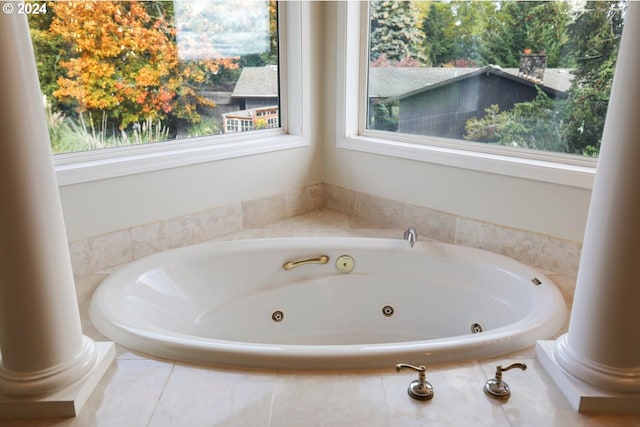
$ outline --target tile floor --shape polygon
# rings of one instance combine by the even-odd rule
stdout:
[[[432,401],[420,402],[409,398],[405,391],[414,374],[410,372],[397,373],[393,366],[383,370],[313,372],[237,369],[188,364],[158,359],[134,353],[118,345],[118,356],[78,417],[66,419],[0,420],[0,426],[120,427],[281,426],[447,426],[616,426],[640,426],[640,416],[585,415],[574,412],[535,358],[533,348],[493,359],[429,367],[427,378],[434,386],[435,395]],[[342,214],[321,210],[275,222],[267,226],[228,235],[227,239],[298,235],[344,235],[397,237],[399,230],[370,229],[352,222]],[[483,383],[494,374],[496,365],[517,361],[528,363],[527,371],[510,371],[504,375],[514,392],[506,403],[490,399],[482,391]],[[111,271],[76,277],[84,332],[98,341],[105,340],[88,321],[87,309],[93,290]],[[547,272],[570,300],[574,278]]]

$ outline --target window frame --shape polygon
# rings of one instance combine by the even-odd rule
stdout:
[[[308,79],[303,76],[303,69],[308,69],[309,57],[302,53],[309,52],[309,37],[303,33],[303,28],[309,28],[310,16],[309,5],[305,2],[289,2],[279,1],[278,5],[279,35],[279,52],[280,128],[259,130],[246,133],[239,132],[231,134],[182,139],[80,152],[53,154],[53,160],[59,186],[75,184],[208,162],[308,146],[308,100],[302,98],[302,94],[307,93]]]
[[[368,2],[349,1],[338,4],[338,60],[337,112],[336,146],[339,148],[376,154],[515,177],[588,189],[592,189],[596,169],[597,159],[561,153],[537,151],[504,146],[482,144],[462,140],[395,133],[376,130],[366,129],[368,68],[369,8]],[[359,82],[348,86],[346,82]]]

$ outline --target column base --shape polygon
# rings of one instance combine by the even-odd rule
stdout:
[[[78,414],[114,359],[115,355],[115,344],[111,342],[94,342],[97,355],[97,360],[87,375],[78,381],[58,391],[48,395],[31,398],[11,398],[0,396],[0,418],[33,418],[74,417]]]
[[[575,411],[579,412],[602,413],[640,413],[640,393],[617,393],[601,389],[591,384],[586,383],[567,373],[557,362],[554,355],[556,341],[537,341],[536,346],[536,356],[553,381],[567,399]]]

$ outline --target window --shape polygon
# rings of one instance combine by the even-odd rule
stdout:
[[[243,132],[281,127],[280,110],[278,14],[276,1],[233,0],[201,1],[185,0],[163,1],[61,1],[40,3],[39,13],[29,14],[29,20],[42,90],[44,97],[53,153],[67,153],[173,140],[180,142],[206,137],[210,143],[225,141],[224,134],[228,132]],[[252,118],[256,109],[266,105],[270,107],[268,125]],[[225,115],[232,115],[236,118],[225,124]]]
[[[231,113],[226,113],[222,115],[223,123],[223,130],[225,133],[244,132],[254,130],[272,128],[277,128],[279,123],[278,110],[278,106],[272,106],[263,108],[255,108],[247,110],[243,110]]]
[[[366,57],[366,103],[362,113],[360,134],[408,141],[475,150],[487,149],[507,155],[526,156],[540,152],[561,153],[560,161],[568,162],[598,155],[626,5],[624,1],[553,2],[543,1],[446,1],[438,2],[400,1],[371,1],[365,20],[369,28]]]
[[[309,92],[309,80],[303,77],[303,70],[309,68],[309,57],[302,54],[311,50],[310,37],[302,37],[309,27],[311,18],[310,7],[307,2],[277,2],[277,24],[278,66],[265,66],[271,73],[276,72],[278,76],[277,115],[269,120],[270,126],[265,129],[261,128],[251,132],[219,133],[213,135],[172,139],[151,144],[144,143],[56,154],[54,158],[58,184],[62,186],[159,170],[295,148],[309,145],[309,139],[304,137],[308,132],[310,99],[302,95]],[[36,20],[52,21],[51,2],[46,2],[47,10],[37,17],[30,14],[29,18],[32,29]],[[46,35],[41,32],[32,30],[32,40],[37,52],[40,37]],[[193,4],[208,5],[214,3],[209,1],[175,0],[174,6],[180,1]],[[55,60],[51,63],[39,64],[40,68],[55,70],[59,63]],[[102,129],[102,121],[94,122],[94,130]],[[274,2],[269,2],[269,13],[272,18]],[[60,120],[62,115],[56,115],[53,120]],[[40,63],[44,57],[40,56],[35,60]],[[85,122],[87,130],[91,129],[90,123]],[[254,5],[259,2],[244,0]],[[257,68],[250,64],[247,69]],[[274,30],[270,27],[270,38]],[[61,47],[49,46],[55,50]],[[220,102],[214,96],[213,102]],[[152,4],[165,2],[147,2]]]
[[[240,132],[239,119],[230,118],[225,121],[225,132],[227,133]]]

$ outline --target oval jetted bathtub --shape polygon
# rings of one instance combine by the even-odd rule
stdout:
[[[90,311],[92,321],[104,335],[129,348],[153,355],[178,360],[268,368],[321,369],[393,366],[397,363],[429,364],[439,362],[468,360],[498,355],[531,346],[539,339],[549,338],[562,327],[566,314],[565,303],[559,291],[552,282],[538,271],[512,259],[481,250],[430,241],[418,241],[413,248],[402,239],[343,238],[305,237],[227,241],[202,244],[163,252],[132,262],[110,276],[99,286],[92,300]]]

